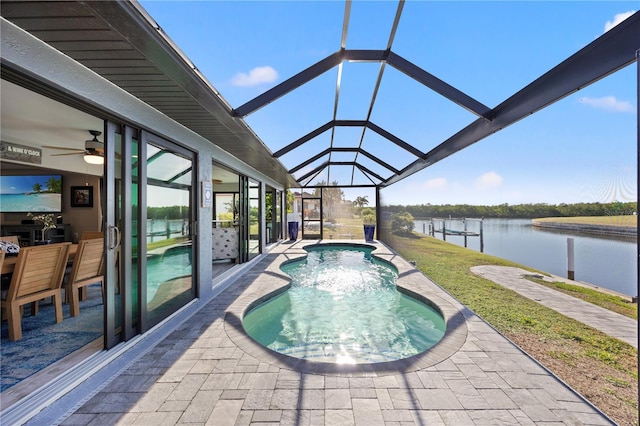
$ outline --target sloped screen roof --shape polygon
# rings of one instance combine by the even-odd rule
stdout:
[[[282,160],[303,187],[322,182],[336,182],[340,186],[364,185],[387,186],[431,165],[537,111],[579,89],[635,61],[635,53],[640,45],[637,35],[640,31],[640,12],[635,14],[495,106],[490,107],[411,61],[411,57],[419,55],[409,51],[406,57],[395,52],[395,39],[403,18],[405,3],[401,1],[380,21],[371,22],[370,27],[378,25],[376,34],[385,33],[386,39],[378,37],[378,49],[349,49],[351,38],[358,46],[358,37],[351,37],[351,24],[362,22],[352,14],[350,1],[345,4],[341,41],[336,51],[256,97],[235,108],[234,115],[245,118],[295,91],[303,91],[306,85],[324,84],[325,92],[333,95],[333,102],[324,102],[326,121],[286,143],[276,141],[274,156]],[[428,103],[433,111],[445,111],[456,119],[461,127],[449,131],[443,140],[418,136],[400,128],[401,134],[397,133],[392,120],[376,115],[376,104],[394,100],[389,94],[381,95],[384,90],[412,90],[418,93],[417,104]],[[341,104],[352,102],[354,98],[360,101],[360,116],[341,115]],[[346,76],[356,67],[369,68],[358,72],[358,78],[366,77],[365,82],[349,80]],[[413,110],[414,105],[398,105],[398,109]],[[347,83],[360,87],[354,90]],[[286,104],[279,107],[287,112]],[[289,114],[282,113],[283,121]]]
[[[162,28],[139,4],[127,2],[7,2],[2,3],[2,16],[20,26],[201,135],[271,177],[294,186],[311,186],[321,181],[346,186],[388,186],[455,153],[636,60],[640,30],[640,12],[633,15],[577,51],[556,59],[535,60],[526,74],[518,77],[524,86],[506,86],[503,93],[483,93],[474,68],[443,72],[445,65],[428,60],[429,47],[444,37],[455,37],[460,29],[452,16],[451,34],[432,34],[429,23],[446,17],[429,14],[437,7],[431,2],[375,2],[376,14],[368,2],[287,2],[279,7],[330,9],[329,20],[316,22],[323,32],[318,36],[296,22],[279,22],[271,15],[273,32],[279,24],[284,35],[305,44],[305,37],[325,37],[320,44],[328,49],[322,58],[301,69],[293,69],[269,90],[231,106],[219,93]],[[394,103],[398,92],[410,93],[416,104],[399,104],[389,113],[381,114],[380,103]],[[232,43],[232,34],[227,34],[228,39],[202,40],[198,55],[216,55],[214,43]],[[424,52],[411,51],[408,38],[424,37]],[[465,46],[470,50],[490,49],[490,38]],[[278,139],[266,138],[263,128],[279,127]],[[222,26],[223,16],[204,16],[205,21]],[[402,115],[412,116],[414,125],[399,125]],[[243,2],[217,3],[218,7],[242,7]],[[220,69],[231,58],[219,58]],[[163,7],[161,3],[144,3],[148,7]],[[186,25],[176,17],[175,25]],[[243,15],[234,15],[240,24]],[[255,40],[257,53],[261,40]]]

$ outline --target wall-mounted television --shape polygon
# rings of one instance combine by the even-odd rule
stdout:
[[[4,175],[0,176],[0,212],[5,213],[50,212],[55,213],[62,212],[62,176],[58,174],[49,174],[45,175]]]

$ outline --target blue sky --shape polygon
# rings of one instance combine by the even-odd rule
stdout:
[[[637,198],[636,172],[637,168],[637,68],[634,64],[382,191],[384,204],[443,204],[447,203],[496,204],[633,201]],[[390,50],[492,108],[605,32],[606,28],[638,9],[638,1],[468,2],[407,1]],[[141,1],[142,5],[234,109],[340,49],[345,3],[336,1],[273,2],[221,1]],[[387,65],[370,120],[426,153],[477,118],[473,115]],[[332,119],[338,70],[334,69],[244,118],[273,152]],[[398,2],[352,2],[346,49],[385,49]],[[338,119],[365,119],[380,66],[372,63],[343,63]],[[407,165],[415,158],[366,131],[362,147],[399,169]],[[280,159],[289,169],[329,146],[329,131]],[[350,146],[361,137],[362,129],[337,128],[334,141],[337,146]],[[347,182],[351,173],[332,171],[330,181]],[[366,166],[387,178],[388,173],[369,160]],[[296,175],[314,167],[318,161]],[[349,190],[346,196],[356,198]]]

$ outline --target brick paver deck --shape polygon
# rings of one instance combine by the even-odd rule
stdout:
[[[287,283],[286,277],[277,269],[280,262],[303,254],[302,243],[280,245],[226,290],[120,374],[63,420],[64,425],[140,424],[156,426],[182,424],[218,425],[259,425],[276,423],[286,425],[394,425],[581,424],[604,425],[612,422],[535,361],[403,260],[376,242],[380,256],[394,262],[400,273],[398,283],[436,302],[442,307],[448,322],[447,339],[422,355],[380,367],[327,368],[323,363],[300,362],[273,353],[255,344],[238,326],[239,316],[249,303]]]

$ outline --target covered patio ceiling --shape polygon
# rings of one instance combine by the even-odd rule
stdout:
[[[414,63],[409,55],[396,53],[394,44],[405,6],[405,1],[399,1],[390,13],[386,43],[374,49],[351,49],[348,42],[352,26],[352,1],[346,1],[343,8],[340,43],[333,53],[246,102],[233,108],[138,2],[23,2],[5,1],[2,6],[2,16],[80,62],[111,81],[269,176],[293,186],[315,186],[320,180],[329,183],[335,181],[341,186],[360,186],[383,187],[393,184],[443,159],[636,61],[640,30],[640,11],[631,16],[494,106],[473,97]],[[459,128],[441,140],[405,140],[374,119],[374,110],[380,101],[379,90],[392,71],[411,78],[418,89],[427,89],[449,108],[459,109],[467,118]],[[275,144],[265,143],[244,120],[264,107],[320,79],[333,79],[332,104],[327,115],[330,119],[308,132]],[[349,64],[376,67],[370,74],[372,79],[364,115],[356,117],[343,117],[337,112],[350,91],[345,85],[344,70]],[[400,152],[392,160],[381,154],[387,151]],[[282,126],[287,126],[288,112],[281,110]],[[349,130],[350,137],[343,138],[338,135],[344,128]],[[369,148],[375,143],[376,151]]]

